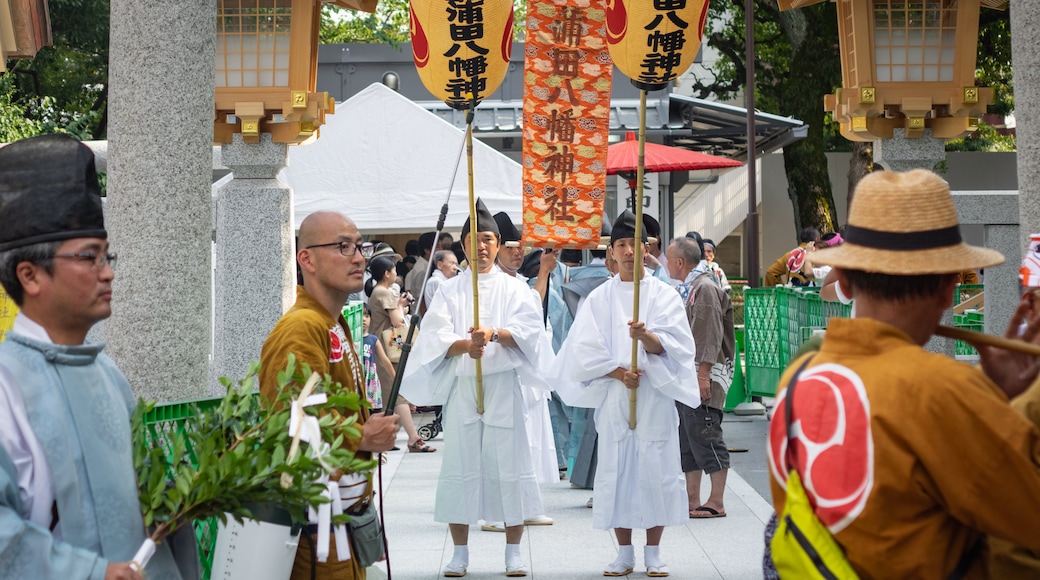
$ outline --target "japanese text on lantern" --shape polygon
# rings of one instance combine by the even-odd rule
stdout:
[[[654,10],[659,12],[645,28],[649,32],[647,39],[647,52],[640,65],[642,71],[638,79],[647,82],[657,82],[663,78],[673,78],[682,71],[676,71],[683,58],[682,51],[686,41],[686,30],[690,24],[680,17],[678,12],[686,9],[687,0],[653,0]],[[662,32],[660,30],[666,18],[675,29]]]
[[[524,78],[525,88],[523,111],[523,218],[525,242],[538,246],[594,247],[598,244],[606,186],[606,160],[608,140],[612,65],[606,43],[605,0],[536,0],[529,4]]]
[[[483,95],[486,88],[489,49],[480,46],[479,42],[484,36],[483,0],[448,0],[447,10],[450,36],[453,44],[443,55],[448,58],[449,79],[445,88],[451,101],[465,101],[468,95]],[[464,45],[474,54],[469,59],[456,56]]]

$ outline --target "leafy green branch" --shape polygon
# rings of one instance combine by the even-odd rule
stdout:
[[[330,447],[319,459],[304,445],[304,451],[290,461],[289,452],[293,438],[289,432],[292,403],[298,398],[311,371],[307,364],[298,365],[290,354],[288,366],[278,376],[279,392],[269,406],[253,391],[259,366],[254,363],[248,376],[236,383],[221,377],[227,393],[216,407],[204,411],[194,404],[182,422],[163,434],[154,424],[146,424],[145,417],[154,407],[154,403],[140,402],[133,416],[134,463],[138,476],[140,502],[146,526],[152,530],[150,537],[156,544],[191,520],[215,517],[225,524],[229,515],[237,521],[252,517],[251,504],[274,504],[288,511],[295,522],[306,523],[306,509],[325,503],[323,475],[337,479],[344,473],[370,473],[376,462],[358,458],[343,443],[358,440],[361,434],[357,421],[358,410],[368,402],[324,376],[314,392],[329,395],[326,403],[304,407],[305,414],[317,417],[323,441]],[[293,483],[287,487],[280,483],[283,476]]]

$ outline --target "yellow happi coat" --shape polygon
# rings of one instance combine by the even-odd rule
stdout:
[[[308,364],[313,372],[330,376],[334,384],[339,382],[346,391],[359,393],[363,401],[365,396],[360,362],[352,341],[350,328],[342,316],[335,318],[301,286],[297,286],[297,301],[280,319],[264,343],[261,352],[260,393],[269,403],[276,398],[278,387],[278,373],[285,368],[290,353],[295,355],[298,369],[304,363]],[[364,580],[366,574],[354,558],[341,560],[337,551],[342,549],[332,537],[329,561],[317,565],[317,579],[322,580]],[[348,473],[340,482],[341,495],[348,509],[357,508],[372,496],[372,484],[366,477]],[[310,577],[312,545],[302,540],[297,552],[291,580],[302,580]],[[372,453],[359,451],[360,437],[345,439],[342,446],[354,452],[358,458],[369,459]],[[358,414],[357,423],[359,431],[363,433],[364,424],[370,413],[363,406]]]
[[[864,578],[946,578],[982,534],[1005,539],[1036,551],[1040,545],[1040,431],[1011,408],[1003,392],[976,368],[924,350],[900,330],[872,319],[832,320],[820,351],[803,371],[796,390],[793,416],[800,432],[794,459],[818,516],[827,525],[857,572]],[[772,493],[777,513],[784,508],[787,468],[784,421],[785,392],[779,394],[769,438]],[[990,577],[984,551],[974,558],[966,578]],[[794,362],[781,379],[784,388],[804,358]]]

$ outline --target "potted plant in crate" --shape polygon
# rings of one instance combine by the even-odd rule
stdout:
[[[348,473],[371,472],[376,462],[359,459],[342,447],[343,439],[360,437],[355,412],[368,403],[357,393],[346,392],[315,373],[304,363],[299,370],[291,354],[287,368],[279,373],[279,393],[272,405],[264,405],[254,391],[258,365],[254,363],[247,377],[235,383],[225,378],[220,379],[228,392],[215,408],[190,412],[182,427],[158,436],[144,424],[144,417],[155,405],[141,401],[133,416],[134,462],[138,477],[140,501],[145,524],[151,533],[133,560],[142,570],[158,544],[183,525],[190,525],[193,520],[215,517],[226,525],[229,517],[241,524],[244,519],[253,519],[258,506],[275,506],[288,512],[294,523],[307,524],[307,507],[316,508],[328,501],[326,481]],[[303,452],[298,452],[309,425],[321,438],[311,437]],[[348,517],[340,514],[332,517],[332,524],[344,524]]]

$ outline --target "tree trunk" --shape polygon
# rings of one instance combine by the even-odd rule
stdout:
[[[792,46],[791,71],[780,97],[781,111],[808,124],[808,134],[806,139],[784,149],[785,168],[788,181],[788,192],[794,207],[795,235],[806,227],[812,226],[823,232],[834,231],[837,221],[824,147],[823,129],[824,123],[823,97],[841,83],[840,62],[819,58],[820,54],[832,54],[837,46],[837,30],[836,13],[832,2],[780,13],[782,27]]]

